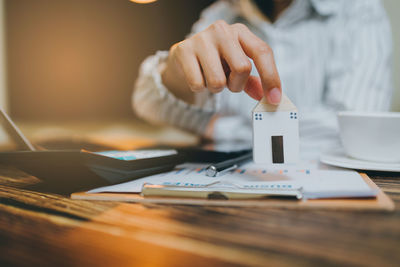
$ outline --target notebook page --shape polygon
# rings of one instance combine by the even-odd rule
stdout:
[[[200,164],[184,164],[180,165],[173,171],[161,174],[154,175],[136,180],[110,186],[103,187],[91,190],[87,193],[111,192],[140,193],[144,183],[164,185],[187,186],[197,187],[206,186],[217,182],[231,184],[241,187],[247,187],[260,188],[264,187],[273,188],[302,188],[304,198],[311,198],[360,197],[371,197],[375,196],[377,192],[369,187],[358,173],[354,171],[335,168],[328,168],[315,163],[304,163],[294,166],[262,166],[250,163],[238,169],[219,177],[209,177],[205,175],[205,170],[208,165]]]

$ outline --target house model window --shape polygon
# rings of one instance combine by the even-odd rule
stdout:
[[[298,112],[296,107],[284,93],[280,104],[276,106],[267,103],[267,101],[264,97],[253,110],[253,158],[256,163],[271,164],[294,164],[298,162],[299,158],[299,135]]]

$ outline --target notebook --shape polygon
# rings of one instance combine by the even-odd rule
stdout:
[[[112,192],[98,193],[78,192],[71,195],[71,199],[103,201],[112,201],[136,203],[149,204],[190,205],[201,206],[236,207],[271,208],[305,210],[328,210],[363,211],[386,212],[394,211],[395,206],[392,200],[365,174],[360,174],[365,183],[372,189],[377,192],[376,197],[368,198],[338,198],[324,199],[292,200],[272,198],[260,199],[234,199],[230,200],[222,199],[210,199],[187,197],[183,198],[179,197],[145,197],[141,194],[135,193]]]
[[[267,192],[283,190],[294,190],[301,191],[302,198],[309,199],[334,198],[360,198],[375,197],[378,193],[376,189],[370,187],[356,171],[345,170],[330,168],[314,163],[305,163],[293,166],[278,166],[274,165],[266,166],[250,163],[225,175],[216,177],[209,177],[204,175],[207,164],[198,164],[186,163],[176,167],[173,171],[155,175],[132,181],[111,186],[102,187],[91,190],[87,193],[102,193],[106,192],[119,193],[141,193],[144,185],[157,185],[172,191],[191,191],[196,192],[203,191],[216,192],[225,193],[223,192],[250,193],[259,194],[263,190]]]

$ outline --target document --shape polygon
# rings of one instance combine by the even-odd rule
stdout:
[[[183,190],[186,188],[201,188],[217,184],[220,189],[228,192],[232,187],[246,189],[246,190],[254,188],[255,192],[259,189],[275,189],[279,190],[286,189],[301,189],[304,198],[310,199],[325,198],[370,197],[376,196],[377,191],[370,188],[356,171],[338,169],[329,167],[313,162],[307,162],[296,165],[272,165],[268,166],[251,163],[245,165],[235,170],[218,177],[209,177],[205,175],[207,165],[186,163],[178,166],[172,171],[135,180],[115,185],[98,188],[89,191],[88,193],[115,192],[124,193],[141,193],[144,184],[148,184],[170,186],[182,186]]]

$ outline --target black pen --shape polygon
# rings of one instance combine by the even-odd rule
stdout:
[[[217,176],[237,168],[241,165],[251,160],[252,160],[252,152],[248,152],[248,153],[238,157],[221,162],[213,164],[207,167],[206,172],[206,176],[213,177]]]

